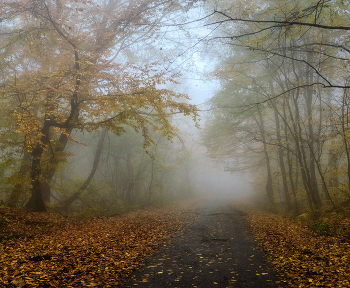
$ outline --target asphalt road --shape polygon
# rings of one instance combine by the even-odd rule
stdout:
[[[257,244],[249,232],[242,214],[231,206],[222,202],[207,202],[200,208],[199,217],[194,223],[175,237],[170,239],[154,256],[147,260],[146,264],[132,275],[122,287],[157,287],[161,288],[170,287],[198,287],[203,288],[210,287],[233,287],[237,288],[250,287],[254,288],[275,287],[280,287],[280,282],[276,274],[272,271],[267,262],[265,253],[258,248]]]

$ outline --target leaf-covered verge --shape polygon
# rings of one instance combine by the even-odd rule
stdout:
[[[118,217],[72,221],[59,216],[46,213],[30,213],[24,210],[4,208],[0,209],[0,261],[1,265],[0,276],[0,287],[115,287],[135,269],[143,263],[146,257],[150,256],[166,239],[178,231],[182,227],[196,218],[194,203],[170,208],[138,210]]]
[[[250,210],[246,210],[247,214],[246,218],[251,228],[253,234],[269,257],[274,267],[279,273],[285,281],[289,287],[350,287],[350,249],[349,238],[340,235],[334,236],[321,235],[287,218],[280,215],[258,212]]]

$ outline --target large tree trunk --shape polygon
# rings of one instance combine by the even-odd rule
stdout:
[[[40,132],[42,136],[38,140],[36,145],[32,152],[32,159],[31,176],[32,182],[31,197],[26,205],[26,209],[32,210],[36,212],[41,212],[46,211],[46,208],[43,196],[42,189],[42,176],[41,161],[44,149],[48,144],[50,140],[50,127],[56,127],[65,128],[69,130],[72,126],[72,122],[76,121],[79,113],[78,106],[78,92],[81,85],[81,76],[79,73],[76,77],[75,86],[75,90],[72,95],[70,103],[70,107],[71,109],[69,115],[65,121],[64,125],[58,123],[53,119],[51,119],[51,115],[56,109],[52,103],[51,98],[52,95],[48,95],[45,110],[45,115],[44,120],[43,127]],[[80,71],[79,57],[78,52],[74,47],[75,70]],[[64,132],[60,135],[63,137]]]
[[[60,137],[58,141],[59,142],[59,146],[53,151],[53,155],[51,157],[49,161],[48,168],[43,173],[43,178],[44,180],[42,184],[42,195],[45,203],[49,203],[50,202],[51,192],[51,183],[53,178],[60,163],[60,157],[57,157],[56,153],[60,153],[64,151],[68,142],[68,137],[71,133],[73,129],[74,128],[68,128],[65,132],[60,135]]]
[[[41,160],[44,150],[50,140],[49,139],[50,125],[48,120],[44,120],[44,124],[41,131],[42,135],[40,139],[34,148],[32,152],[32,164],[30,173],[32,181],[31,196],[29,200],[26,205],[26,209],[38,212],[46,212],[46,207],[42,196],[41,177],[42,177]]]

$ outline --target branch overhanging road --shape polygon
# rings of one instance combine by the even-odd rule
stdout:
[[[271,268],[267,262],[266,254],[261,250],[249,232],[243,214],[224,202],[206,202],[199,210],[199,217],[195,222],[165,244],[154,256],[147,260],[144,266],[133,274],[124,284],[122,288],[133,287],[197,287],[201,288],[220,287],[256,288],[273,287],[282,287],[277,275]]]

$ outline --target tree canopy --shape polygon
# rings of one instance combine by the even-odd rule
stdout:
[[[43,170],[53,173],[58,164],[64,157],[63,151],[73,129],[92,131],[104,127],[118,135],[124,131],[124,126],[128,125],[143,133],[145,147],[153,143],[148,129],[160,130],[165,137],[174,137],[177,128],[170,123],[170,114],[175,113],[197,116],[195,107],[186,103],[187,96],[163,88],[167,82],[176,83],[176,75],[169,75],[156,63],[129,62],[128,58],[129,48],[136,43],[151,41],[159,27],[159,21],[171,11],[188,8],[189,4],[164,0],[119,1],[115,0],[103,1],[30,0],[16,1],[8,0],[0,3],[1,32],[0,40],[2,76],[1,81],[1,104],[2,114],[6,114],[1,131],[2,147],[20,157],[29,152],[31,171],[31,197],[26,207],[38,211],[46,210],[42,197],[42,186],[44,181],[50,181],[51,176],[43,178]],[[5,135],[12,135],[9,142]]]

